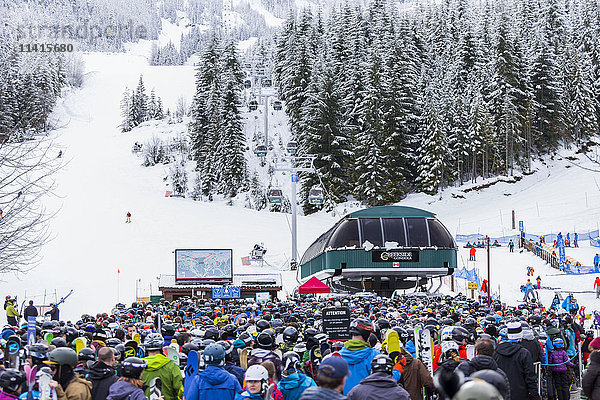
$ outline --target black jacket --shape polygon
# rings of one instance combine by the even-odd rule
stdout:
[[[29,316],[33,317],[37,317],[38,315],[38,311],[36,307],[32,305],[29,306],[24,309],[24,318],[26,322]]]
[[[510,342],[502,342],[497,347],[493,357],[499,368],[505,372],[509,380],[511,397],[513,399],[525,400],[529,399],[534,400],[540,400],[537,390],[537,386],[536,377],[531,356],[529,352],[518,343]]]
[[[460,371],[467,377],[478,371],[488,369],[496,371],[504,377],[505,384],[508,389],[508,395],[504,396],[504,400],[511,400],[510,391],[510,383],[506,374],[502,369],[498,368],[496,361],[492,357],[485,355],[478,355],[469,360],[465,361],[459,364],[455,370]]]
[[[92,400],[105,400],[109,393],[110,386],[118,380],[114,368],[105,364],[101,361],[96,361],[91,366],[87,378],[92,384],[92,388],[91,392]]]
[[[529,351],[530,354],[532,358],[532,362],[534,363],[543,361],[543,355],[541,347],[538,341],[534,339],[535,340],[527,340],[523,339],[520,343],[522,347]]]
[[[392,377],[382,372],[378,372],[372,374],[361,380],[359,385],[355,386],[348,394],[348,400],[410,400],[408,392],[398,385]]]
[[[49,315],[52,321],[53,320],[59,320],[59,311],[58,307],[53,307],[52,309],[44,313],[46,314],[43,315]]]
[[[586,396],[591,400],[600,400],[600,352],[592,352],[589,358],[590,363],[588,368],[584,375],[582,380],[582,384],[583,390]]]

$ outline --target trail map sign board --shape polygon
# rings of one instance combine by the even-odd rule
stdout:
[[[211,280],[232,281],[232,250],[228,249],[177,249],[175,252],[175,276],[176,282],[203,281]]]
[[[350,328],[351,316],[350,309],[346,307],[330,307],[323,309],[322,313],[323,323],[323,331],[328,335],[330,340],[338,340],[351,339],[349,328]]]

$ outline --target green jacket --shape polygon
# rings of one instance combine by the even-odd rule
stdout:
[[[182,377],[181,372],[178,366],[174,364],[171,360],[162,354],[155,354],[144,358],[148,361],[148,366],[144,371],[142,375],[142,379],[145,384],[149,386],[153,378],[158,377],[162,380],[162,388],[161,392],[165,400],[177,400],[182,384]],[[149,395],[149,387],[145,393],[148,398]]]
[[[7,317],[21,317],[21,316],[16,310],[13,305],[9,303],[6,308],[6,311]]]

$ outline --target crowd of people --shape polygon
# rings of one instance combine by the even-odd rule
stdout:
[[[205,300],[182,298],[171,302],[119,304],[109,313],[82,316],[78,321],[43,320],[36,323],[35,330],[16,315],[2,330],[0,344],[4,358],[0,375],[0,400],[44,398],[45,387],[41,380],[30,380],[31,369],[51,374],[50,386],[52,400],[139,400],[150,399],[177,400],[238,400],[405,399],[506,399],[569,399],[572,388],[581,387],[589,399],[600,399],[600,339],[577,321],[577,315],[562,308],[545,310],[531,303],[513,307],[496,302],[490,306],[462,296],[423,295],[394,298],[347,296],[336,295],[317,298],[311,296],[260,303],[248,300]],[[351,322],[345,340],[328,332],[324,314],[331,307],[349,311]],[[431,346],[423,345],[424,332],[429,332]],[[18,356],[13,356],[16,342],[19,349]]]

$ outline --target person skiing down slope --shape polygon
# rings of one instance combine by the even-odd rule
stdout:
[[[131,213],[129,212],[127,212],[126,217],[126,223],[131,223]]]

